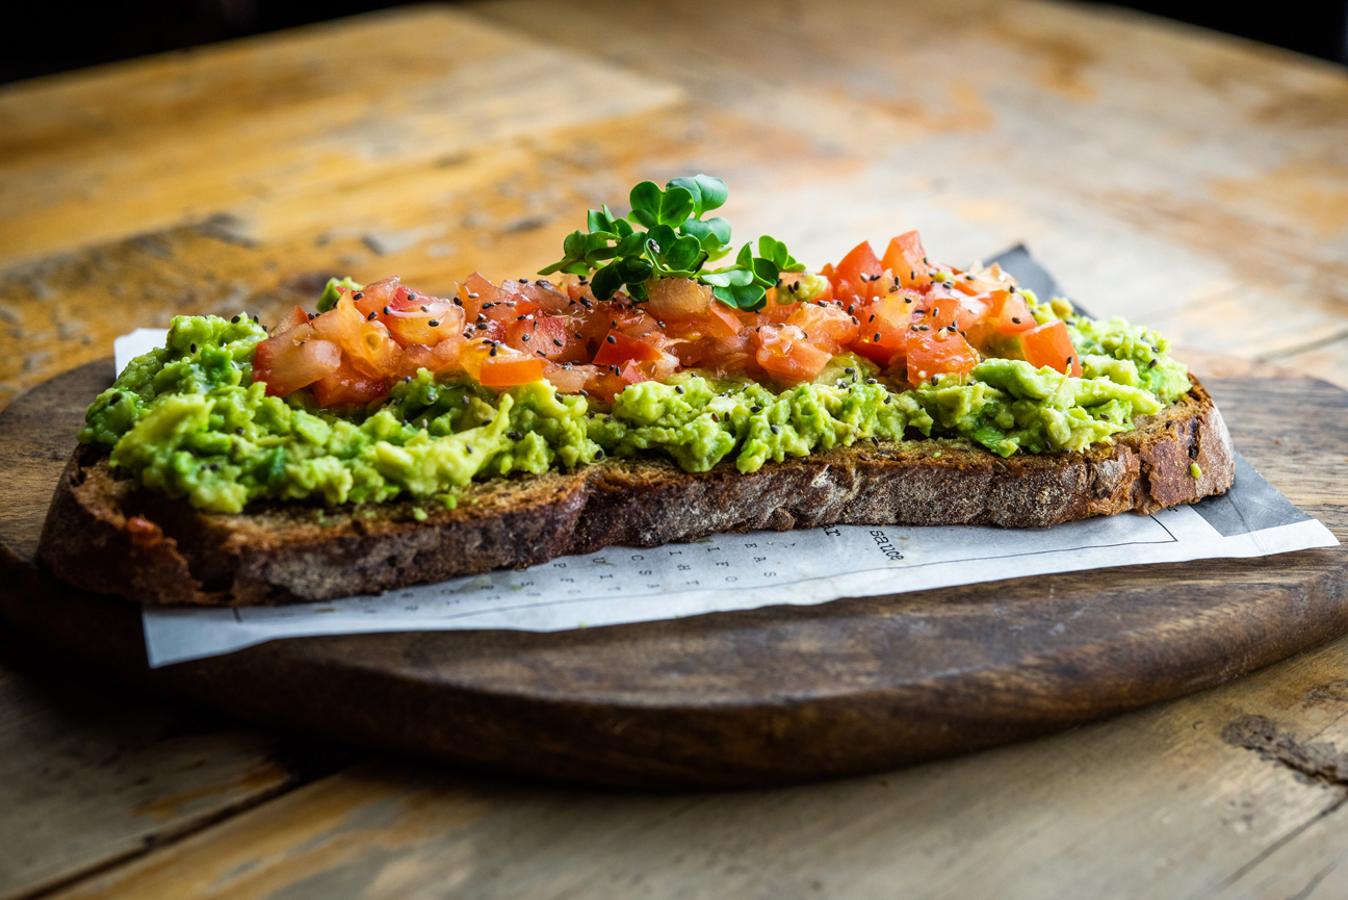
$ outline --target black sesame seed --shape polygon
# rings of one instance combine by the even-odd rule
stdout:
[[[363,299],[364,295],[362,291],[356,291],[352,296],[354,301],[359,301]]]
[[[610,334],[605,339],[607,343],[612,344],[616,344],[616,339],[614,335]]]
[[[376,318],[377,314],[375,311],[371,311],[366,317],[367,321],[372,321]]]

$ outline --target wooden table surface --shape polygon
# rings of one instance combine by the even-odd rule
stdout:
[[[52,374],[107,354],[113,335],[184,312],[274,310],[313,291],[333,271],[370,279],[392,271],[433,288],[476,268],[496,276],[526,275],[551,258],[585,206],[622,196],[633,181],[708,170],[730,181],[730,214],[742,235],[770,230],[808,261],[832,259],[856,241],[918,226],[944,259],[967,260],[1024,240],[1095,313],[1124,313],[1167,330],[1183,348],[1225,355],[1224,368],[1271,362],[1348,386],[1348,72],[1201,31],[1106,9],[951,0],[917,3],[556,3],[510,0],[449,8],[418,7],[0,88],[0,404]],[[880,776],[790,789],[719,794],[632,794],[506,781],[251,731],[208,715],[138,696],[10,638],[0,646],[0,893],[179,897],[193,895],[557,897],[900,896],[1338,897],[1348,892],[1348,639],[1206,693],[1042,740]]]

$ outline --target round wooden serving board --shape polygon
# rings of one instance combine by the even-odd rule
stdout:
[[[734,785],[782,782],[875,770],[1023,738],[1215,685],[1348,631],[1348,548],[1338,547],[1254,560],[1219,560],[1055,576],[801,607],[783,607],[554,634],[495,631],[386,634],[287,640],[151,672],[145,665],[138,607],[66,588],[32,564],[45,510],[87,403],[111,378],[107,361],[71,371],[17,400],[0,418],[0,458],[8,481],[0,514],[1,610],[11,623],[72,657],[134,680],[278,728],[512,772],[611,784]],[[1267,478],[1342,536],[1348,528],[1348,393],[1319,381],[1244,375],[1208,380],[1240,449]]]

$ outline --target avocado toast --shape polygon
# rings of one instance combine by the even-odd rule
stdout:
[[[813,274],[770,236],[744,246],[729,265],[729,224],[708,214],[726,199],[719,179],[697,176],[633,188],[628,216],[595,209],[543,276],[494,284],[476,273],[445,297],[427,295],[391,279],[368,284],[332,279],[313,313],[298,308],[269,332],[248,316],[175,318],[165,347],[139,358],[94,402],[49,514],[39,553],[57,575],[80,586],[153,604],[247,604],[331,598],[536,562],[614,544],[651,545],[728,531],[846,523],[1041,526],[1130,510],[1144,513],[1226,491],[1234,476],[1233,452],[1218,410],[1158,335],[1118,319],[1101,322],[1078,315],[1064,299],[1041,300],[995,267],[963,270],[930,262],[915,232],[898,236],[878,257],[867,242]]]

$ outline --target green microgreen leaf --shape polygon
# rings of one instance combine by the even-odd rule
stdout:
[[[694,216],[699,217],[704,213],[720,207],[725,202],[728,192],[724,181],[714,176],[700,174],[695,176],[675,178],[668,183],[669,188],[679,187],[688,191],[695,198]]]
[[[591,289],[598,298],[607,299],[622,289],[636,302],[648,298],[647,283],[654,278],[692,278],[712,287],[717,300],[739,309],[760,309],[767,289],[775,285],[781,272],[803,269],[780,241],[765,235],[756,244],[743,244],[732,265],[711,271],[705,268],[709,262],[723,258],[731,251],[731,225],[723,217],[702,218],[703,214],[723,206],[728,193],[724,181],[711,175],[700,174],[672,179],[663,189],[648,180],[635,185],[630,192],[631,213],[616,217],[607,205],[587,211],[586,229],[568,234],[563,241],[563,257],[539,271],[544,275],[556,272],[591,276]]]
[[[644,181],[633,187],[629,195],[629,200],[632,210],[629,217],[649,228],[657,224],[663,193],[654,182]]]
[[[694,196],[684,188],[675,186],[671,188],[662,195],[658,219],[660,224],[676,227],[686,221],[694,212]]]

